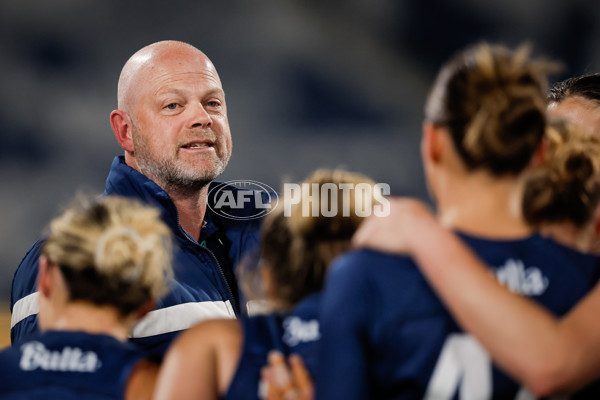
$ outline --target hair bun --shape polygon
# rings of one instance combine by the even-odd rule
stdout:
[[[375,201],[376,192],[380,190],[372,179],[362,174],[348,172],[342,169],[317,169],[301,185],[301,199],[299,203],[292,205],[288,221],[288,226],[294,237],[302,237],[306,240],[317,238],[327,238],[331,240],[347,239],[366,215],[369,215]],[[332,211],[336,216],[325,215],[324,210],[328,213]]]
[[[526,185],[523,201],[523,214],[528,223],[537,226],[543,223],[570,221],[577,227],[581,228],[590,222],[594,215],[600,198],[600,140],[595,136],[584,133],[577,126],[563,123],[551,125],[547,131],[548,149],[545,162],[540,168],[533,172]]]
[[[557,68],[556,64],[530,59],[530,48],[526,44],[513,51],[503,46],[482,43],[459,53],[442,67],[427,100],[425,110],[426,120],[436,125],[448,128],[457,151],[468,171],[483,167],[496,176],[521,173],[529,164],[542,139],[546,122],[546,103],[547,73]]]
[[[143,267],[141,263],[143,255],[143,241],[139,234],[133,229],[129,227],[121,225],[117,225],[106,229],[100,236],[97,243],[94,256],[94,261],[99,272],[108,275],[119,275],[120,278],[129,281],[135,281],[139,279],[143,271]]]
[[[586,182],[594,173],[594,167],[592,161],[588,155],[583,152],[579,152],[570,155],[567,159],[565,163],[565,170],[567,174],[573,176],[577,181]]]

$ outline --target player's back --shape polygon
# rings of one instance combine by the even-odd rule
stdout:
[[[317,343],[320,338],[319,322],[317,318],[320,294],[312,294],[302,300],[290,312],[279,314],[273,314],[242,318],[244,337],[244,342],[237,368],[227,392],[223,398],[225,400],[264,398],[265,390],[259,386],[261,368],[268,364],[267,357],[269,351],[277,350],[286,355],[294,353],[302,356],[310,373],[314,373],[314,367],[316,360]]]
[[[82,332],[60,331],[46,331],[19,345],[6,349],[0,353],[0,398],[5,399],[81,399],[90,400],[119,399],[123,398],[129,377],[134,367],[142,358],[142,353],[131,345],[105,335],[92,335]]]
[[[463,398],[486,399],[516,399],[528,398],[518,384],[494,367],[488,355],[475,339],[461,330],[410,259],[364,250],[347,254],[334,265],[324,293],[321,318],[322,336],[317,381],[317,399],[349,399],[370,398],[393,399],[444,399]],[[598,272],[596,257],[582,254],[536,235],[522,240],[506,241],[489,241],[463,235],[463,239],[489,266],[498,279],[512,290],[531,297],[544,305],[556,315],[563,315],[596,283]]]

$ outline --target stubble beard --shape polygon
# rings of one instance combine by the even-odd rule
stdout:
[[[222,157],[216,156],[214,161],[209,168],[200,169],[197,167],[185,166],[178,163],[177,155],[172,159],[168,159],[160,155],[153,157],[150,152],[146,142],[142,135],[133,135],[138,138],[134,141],[136,162],[141,172],[160,186],[168,193],[177,193],[185,195],[191,195],[201,190],[220,175],[224,170],[228,163],[229,157]]]

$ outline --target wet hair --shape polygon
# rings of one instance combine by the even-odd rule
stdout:
[[[363,175],[340,170],[329,170],[321,169],[316,171],[303,182],[307,190],[302,191],[302,199],[314,195],[314,190],[318,189],[321,196],[317,196],[319,209],[324,205],[329,210],[336,206],[338,211],[335,216],[327,217],[320,212],[315,216],[303,214],[302,202],[291,207],[289,216],[285,215],[284,207],[279,207],[266,217],[262,227],[260,256],[264,267],[268,268],[272,278],[274,290],[277,298],[277,308],[288,309],[305,297],[322,289],[327,268],[331,261],[342,253],[350,249],[352,236],[366,215],[370,214],[374,201],[374,191],[379,189],[371,179]],[[330,182],[336,186],[323,197],[322,192]],[[349,202],[348,212],[344,213],[344,196]],[[339,184],[354,184],[351,189],[343,189]],[[362,193],[355,189],[359,184],[365,189]]]
[[[469,171],[483,167],[496,176],[507,174],[517,174],[526,167],[542,139],[546,122],[546,109],[547,73],[559,68],[555,63],[529,60],[529,48],[525,45],[514,51],[502,46],[484,43],[467,49],[448,61],[440,70],[425,106],[425,119],[438,126],[443,126],[449,129],[454,146]]]
[[[115,196],[106,196],[93,200],[79,196],[69,208],[50,223],[50,232],[42,252],[49,259],[50,263],[58,265],[68,288],[70,301],[87,301],[97,305],[110,305],[115,307],[122,316],[126,316],[140,308],[148,300],[157,298],[167,291],[167,282],[171,275],[171,243],[170,230],[162,221],[158,210],[133,200]]]
[[[577,228],[581,229],[591,221],[595,214],[600,198],[600,138],[594,135],[585,134],[572,124],[556,123],[549,127],[547,135],[548,147],[545,163],[533,172],[526,184],[522,204],[523,216],[528,223],[536,227],[546,223],[553,223],[569,221]]]
[[[549,91],[548,100],[553,103],[559,103],[571,97],[580,97],[600,104],[600,73],[595,73],[593,74],[588,74],[576,77],[569,78],[555,84]]]

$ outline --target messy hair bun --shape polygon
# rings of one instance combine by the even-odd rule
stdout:
[[[287,223],[294,236],[309,241],[316,237],[336,239],[346,239],[352,236],[354,230],[360,223],[365,215],[364,210],[371,210],[373,206],[373,191],[377,189],[371,179],[364,175],[356,173],[351,173],[340,169],[336,170],[319,169],[312,173],[302,184],[302,199],[316,197],[317,201],[312,203],[314,208],[320,210],[315,214],[303,208],[306,203],[302,201],[292,207]],[[327,210],[334,209],[343,212],[346,205],[348,213],[341,217],[329,217],[320,212],[323,208]],[[348,189],[344,191],[340,184],[349,184]],[[359,194],[356,190],[357,186],[364,190]],[[327,193],[327,198],[323,199],[322,192]]]
[[[149,299],[159,297],[167,291],[167,279],[172,275],[170,257],[170,230],[161,220],[158,210],[129,199],[113,196],[106,196],[96,200],[81,198],[60,216],[51,222],[49,234],[43,252],[52,263],[58,264],[62,271],[69,290],[70,299],[91,301],[96,304],[105,304],[114,305],[124,316],[134,311]]]
[[[527,222],[535,226],[539,226],[544,223],[570,221],[578,228],[582,228],[588,224],[593,216],[600,200],[600,139],[595,136],[584,134],[572,125],[554,125],[548,129],[549,144],[545,163],[540,168],[533,172],[526,185],[523,200],[523,214]]]
[[[484,43],[462,52],[442,67],[426,103],[426,119],[436,124],[448,127],[457,150],[468,169],[485,168],[496,175],[520,173],[529,162],[543,136],[546,121],[545,116],[547,82],[546,73],[557,69],[557,65],[529,59],[529,48],[525,45],[514,51],[502,46],[493,46]]]
[[[302,199],[310,195],[319,211],[315,215],[309,210],[303,209],[303,201],[292,206],[288,217],[281,207],[266,217],[263,226],[261,241],[261,257],[268,267],[274,282],[273,286],[279,301],[278,305],[283,308],[289,308],[307,295],[321,290],[327,267],[333,259],[350,248],[350,239],[366,215],[370,214],[373,203],[374,190],[379,190],[371,179],[363,175],[339,170],[331,170],[319,169],[303,182]],[[331,216],[324,216],[320,211],[324,209],[329,210],[336,207],[338,212]],[[315,189],[321,193],[326,189],[331,189],[328,196],[314,196]],[[347,214],[343,212],[345,198],[348,202],[346,206]],[[356,189],[358,185],[365,190],[358,193]],[[340,184],[350,184],[345,190]]]

